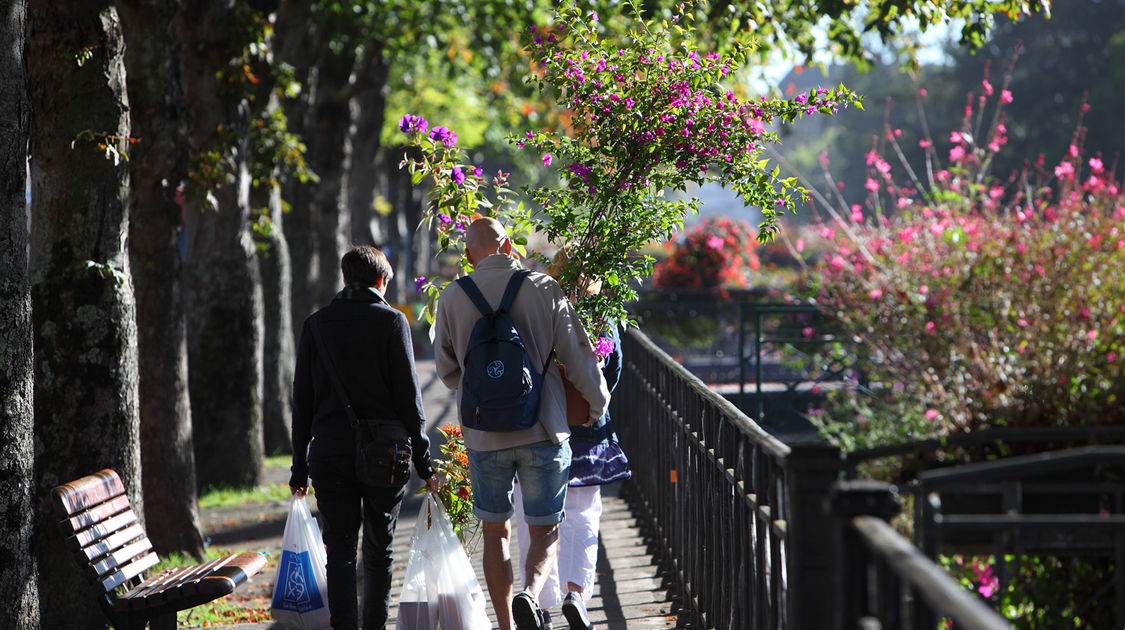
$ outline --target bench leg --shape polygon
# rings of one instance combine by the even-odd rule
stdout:
[[[177,626],[177,616],[175,612],[157,616],[152,618],[149,623],[150,630],[176,630]]]

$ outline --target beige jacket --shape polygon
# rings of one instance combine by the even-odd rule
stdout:
[[[587,335],[576,313],[556,281],[545,274],[532,273],[524,282],[513,304],[511,316],[526,346],[530,359],[541,367],[554,347],[558,361],[567,366],[568,378],[589,403],[591,417],[601,417],[608,407],[609,392]],[[473,327],[481,314],[461,287],[452,282],[441,294],[434,324],[435,361],[438,375],[447,387],[456,390],[459,401],[464,353]],[[558,368],[551,364],[545,376],[538,424],[526,430],[509,432],[488,432],[462,428],[466,447],[476,451],[493,451],[545,442],[560,443],[568,439],[570,431],[566,419],[565,394]],[[498,306],[509,278],[519,267],[513,257],[498,254],[482,259],[470,276],[491,306]]]

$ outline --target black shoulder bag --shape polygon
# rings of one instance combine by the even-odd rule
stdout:
[[[323,341],[317,326],[312,324],[315,341],[324,357],[336,394],[344,404],[351,425],[356,431],[356,447],[355,470],[358,480],[365,485],[388,488],[402,486],[409,480],[412,451],[409,435],[404,425],[396,420],[359,419],[350,403],[337,374],[332,356]],[[364,438],[365,431],[370,438]]]

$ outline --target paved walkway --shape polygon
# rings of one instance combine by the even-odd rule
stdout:
[[[619,495],[620,488],[615,484],[603,489],[603,513],[597,577],[593,598],[587,607],[596,628],[610,630],[668,628],[678,627],[670,594],[661,584],[660,571],[649,554],[628,506]],[[456,422],[455,397],[435,376],[433,361],[419,361],[418,368],[431,439],[441,441],[436,427]],[[409,493],[402,510],[396,532],[394,580],[392,587],[391,628],[397,612],[397,597],[401,588],[410,542],[421,501],[419,496]],[[261,544],[274,537],[279,547],[283,518],[262,524],[267,531],[256,532],[254,540]],[[274,570],[253,579],[253,586],[262,591],[270,591],[275,578]],[[243,624],[230,627],[242,630],[280,629],[278,624]],[[513,532],[512,556],[518,588],[520,568],[519,552]],[[479,547],[472,559],[487,599],[487,589],[484,584]],[[565,628],[565,621],[557,608],[552,611],[556,628]],[[215,544],[234,545],[238,542],[225,535],[220,540],[216,534]],[[489,601],[489,615],[495,624],[495,616]],[[414,479],[412,489],[416,489],[420,483]],[[223,517],[215,514],[213,524]]]

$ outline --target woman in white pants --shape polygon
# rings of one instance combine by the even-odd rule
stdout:
[[[562,601],[562,612],[571,630],[593,630],[585,606],[592,596],[597,562],[600,519],[602,512],[601,485],[630,477],[629,464],[616,439],[608,410],[605,415],[589,427],[578,425],[571,426],[570,442],[573,455],[565,505],[565,520],[559,525],[559,548],[558,561],[540,594],[539,608],[546,611]],[[614,348],[601,367],[609,389],[613,391],[621,375],[620,338],[614,325],[607,334],[614,343]],[[522,497],[517,483],[513,500],[518,526],[518,541],[523,558],[529,544],[527,528],[523,522]]]

